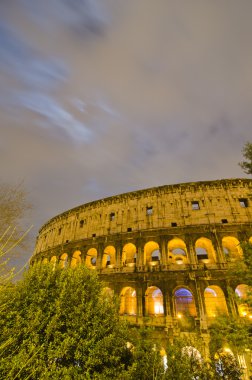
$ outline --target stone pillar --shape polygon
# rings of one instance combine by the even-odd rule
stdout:
[[[168,263],[167,250],[167,246],[166,241],[164,237],[163,237],[159,240],[161,240],[160,243],[161,260],[161,264],[165,265],[165,267]]]
[[[194,245],[191,238],[187,238],[187,236],[185,241],[188,253],[188,255],[189,263],[193,266],[197,266],[198,262],[197,261],[195,249]]]
[[[136,291],[137,301],[137,315],[138,317],[142,317],[143,315],[143,291],[142,286],[141,288],[138,284],[137,287]]]
[[[121,258],[122,250],[122,245],[121,243],[117,243],[115,246],[116,251],[115,256],[116,254],[116,268],[121,268],[122,264]]]
[[[98,269],[102,269],[102,259],[104,251],[104,245],[103,243],[99,243],[97,247],[96,246],[97,252],[97,257],[96,268]]]

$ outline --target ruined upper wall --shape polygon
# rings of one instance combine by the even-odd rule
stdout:
[[[223,180],[185,183],[173,185],[167,185],[118,195],[85,204],[65,212],[51,219],[40,229],[35,251],[36,253],[66,242],[111,234],[150,229],[172,228],[177,226],[182,227],[193,225],[231,223],[246,223],[251,222],[252,200],[252,179],[229,179]]]

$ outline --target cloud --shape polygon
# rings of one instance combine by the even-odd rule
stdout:
[[[103,5],[103,1],[99,0],[56,0],[52,1],[48,0],[41,1],[37,0],[23,0],[23,3],[27,8],[34,20],[35,21],[44,28],[49,26],[50,30],[54,29],[55,25],[59,27],[67,28],[82,36],[95,35],[103,35],[107,22],[108,16],[106,9]]]

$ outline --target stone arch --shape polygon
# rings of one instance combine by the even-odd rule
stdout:
[[[71,265],[70,263],[71,268],[75,268],[77,265],[81,264],[81,251],[77,250],[73,253],[73,255],[71,261]]]
[[[188,263],[187,248],[185,243],[182,239],[178,238],[174,238],[168,242],[168,255],[169,261],[170,261],[175,264],[181,264]]]
[[[216,261],[216,254],[211,240],[207,238],[203,237],[200,237],[195,243],[195,249],[198,262],[209,263],[217,262]]]
[[[226,236],[222,238],[222,245],[224,254],[226,257],[227,258],[232,260],[242,258],[243,254],[242,248],[241,248],[239,240],[235,237],[231,236]]]
[[[106,268],[106,267],[110,268],[114,268],[116,264],[116,256],[115,258],[116,251],[114,246],[107,246],[104,250],[104,251],[102,259],[102,268]]]
[[[191,316],[195,317],[197,316],[197,312],[194,298],[192,293],[188,288],[184,287],[179,287],[174,291],[174,295],[175,307],[177,317],[181,318],[183,316]]]
[[[235,290],[235,293],[238,298],[240,302],[238,302],[238,310],[239,314],[241,317],[245,317],[250,316],[251,312],[251,311],[248,304],[246,302],[248,299],[248,293],[251,293],[251,289],[248,285],[244,284],[241,284],[237,286]]]
[[[204,292],[204,298],[207,316],[211,318],[216,316],[225,314],[226,316],[228,313],[228,311],[225,296],[222,290],[219,286],[215,285],[210,285],[212,286],[207,287]]]
[[[55,255],[51,257],[50,262],[51,263],[53,263],[55,265],[57,262],[57,258]]]
[[[162,292],[159,288],[155,286],[152,286],[147,288],[145,295],[145,306],[146,314],[149,315],[164,315],[163,296]]]
[[[137,304],[136,291],[134,288],[130,287],[124,287],[121,292],[120,295],[120,310],[119,312],[122,316],[123,314],[130,315],[136,315],[137,313]]]
[[[135,245],[131,243],[128,243],[123,246],[122,255],[122,265],[131,266],[135,266],[136,262],[137,252],[136,246]]]
[[[152,265],[156,265],[159,264],[161,258],[160,253],[159,245],[157,242],[153,241],[149,241],[145,244],[144,249],[144,264],[148,263],[148,264]]]
[[[59,264],[60,268],[65,268],[67,265],[68,259],[68,255],[67,253],[63,253],[60,257]]]
[[[96,268],[97,260],[98,253],[96,248],[89,248],[86,254],[85,264],[88,268],[93,269],[95,269]]]

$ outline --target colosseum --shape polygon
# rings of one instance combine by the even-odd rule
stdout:
[[[243,257],[241,242],[252,242],[252,181],[248,179],[226,179],[212,181],[196,182],[168,185],[122,194],[91,202],[74,208],[54,217],[42,226],[38,236],[32,262],[58,262],[63,268],[68,263],[73,267],[82,261],[89,268],[98,272],[105,285],[108,292],[113,292],[120,297],[120,314],[132,324],[152,326],[155,335],[163,340],[180,333],[190,333],[199,332],[207,348],[208,334],[208,327],[218,314],[225,314],[251,318],[250,311],[246,303],[248,286],[236,280],[228,280],[226,274],[228,268]]]

